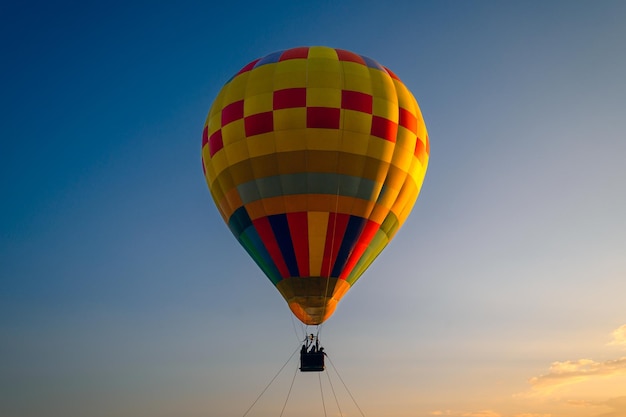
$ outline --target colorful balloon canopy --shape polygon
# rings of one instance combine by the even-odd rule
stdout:
[[[395,74],[372,59],[345,50],[315,46],[294,48],[269,54],[246,65],[222,87],[209,112],[203,131],[202,158],[205,177],[219,211],[233,234],[286,300],[292,312],[305,324],[318,325],[331,316],[340,300],[391,240],[408,216],[419,194],[429,160],[428,134],[416,99]]]

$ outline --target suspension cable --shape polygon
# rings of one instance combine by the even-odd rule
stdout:
[[[330,377],[330,373],[326,372],[329,383],[332,392],[339,412],[339,416],[342,417],[343,417],[343,413],[342,413],[340,405],[335,391],[333,386],[332,381]]]
[[[322,402],[323,409],[324,413],[324,417],[327,417],[327,414],[325,404],[324,396],[322,386],[321,377],[321,373],[322,372],[318,373],[318,377],[319,383],[320,391]]]
[[[262,391],[252,404],[246,411],[243,415],[242,417],[245,417],[251,410],[261,397],[282,371],[285,367],[291,360],[295,354],[299,351],[300,347],[299,345],[294,352],[291,355],[288,360],[284,363],[280,369],[269,382]]]
[[[298,333],[297,324],[296,319],[294,315],[290,310],[289,313],[293,329],[297,339],[300,341],[300,333]],[[301,322],[300,324],[300,332],[304,331],[306,335],[306,326],[304,326]]]
[[[242,416],[242,417],[246,417],[252,409],[291,360],[297,352],[302,348],[299,344],[298,346],[279,370],[271,379],[258,396]],[[332,368],[343,385],[343,386],[362,417],[365,417],[365,415],[346,384],[332,361],[328,355],[325,355]],[[298,371],[298,367],[297,365],[285,400],[279,417],[282,417],[284,413],[292,391]],[[339,412],[339,417],[345,417],[341,409],[338,398],[329,373],[327,372],[328,381]],[[327,413],[321,377],[318,373],[318,377],[321,399],[324,412],[324,417],[327,417]],[[309,335],[305,334],[304,343],[306,343]],[[317,340],[319,333],[319,326],[318,331],[315,337]]]
[[[362,416],[365,417],[365,415],[354,398],[352,394],[343,380],[341,376],[328,356],[325,357],[329,360],[329,361],[333,369],[339,378],[352,400]]]
[[[283,414],[289,399],[294,383],[298,370],[297,366],[296,368],[288,392],[280,414],[279,417],[282,417]]]

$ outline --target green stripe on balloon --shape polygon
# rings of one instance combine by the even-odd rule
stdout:
[[[245,232],[241,234],[238,240],[246,251],[260,268],[267,276],[274,285],[275,285],[282,280],[281,275],[271,259],[260,238],[254,227],[249,227]]]
[[[361,177],[330,173],[294,173],[261,178],[238,185],[237,189],[244,205],[261,199],[303,194],[327,194],[358,198],[366,200],[370,199],[376,185],[374,181]]]

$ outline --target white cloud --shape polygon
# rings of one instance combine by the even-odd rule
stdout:
[[[626,347],[626,324],[625,324],[613,331],[611,335],[612,335],[612,341],[608,344],[611,345],[616,345]]]
[[[544,390],[551,391],[561,386],[582,382],[597,377],[602,377],[620,375],[626,375],[626,356],[615,360],[609,360],[602,362],[597,362],[590,359],[581,359],[573,361],[554,362],[550,367],[548,373],[540,376],[531,378],[529,382],[534,390]]]

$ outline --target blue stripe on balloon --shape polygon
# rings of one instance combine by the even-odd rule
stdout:
[[[278,51],[270,54],[260,59],[254,66],[254,68],[257,68],[263,65],[278,62],[280,58],[284,51]]]
[[[280,281],[282,278],[269,253],[265,247],[258,233],[254,227],[245,207],[241,206],[231,216],[228,222],[229,229],[256,263],[274,284]]]
[[[283,258],[291,276],[295,277],[300,275],[299,274],[297,263],[286,214],[279,214],[268,216],[268,219],[279,247],[281,251]]]
[[[337,277],[341,274],[347,262],[350,255],[354,249],[363,230],[368,219],[356,216],[350,216],[341,244],[332,272],[332,276]]]
[[[375,60],[365,56],[361,55],[361,58],[365,61],[367,66],[371,68],[375,68],[381,70],[381,71],[385,71],[384,67],[376,61]]]

